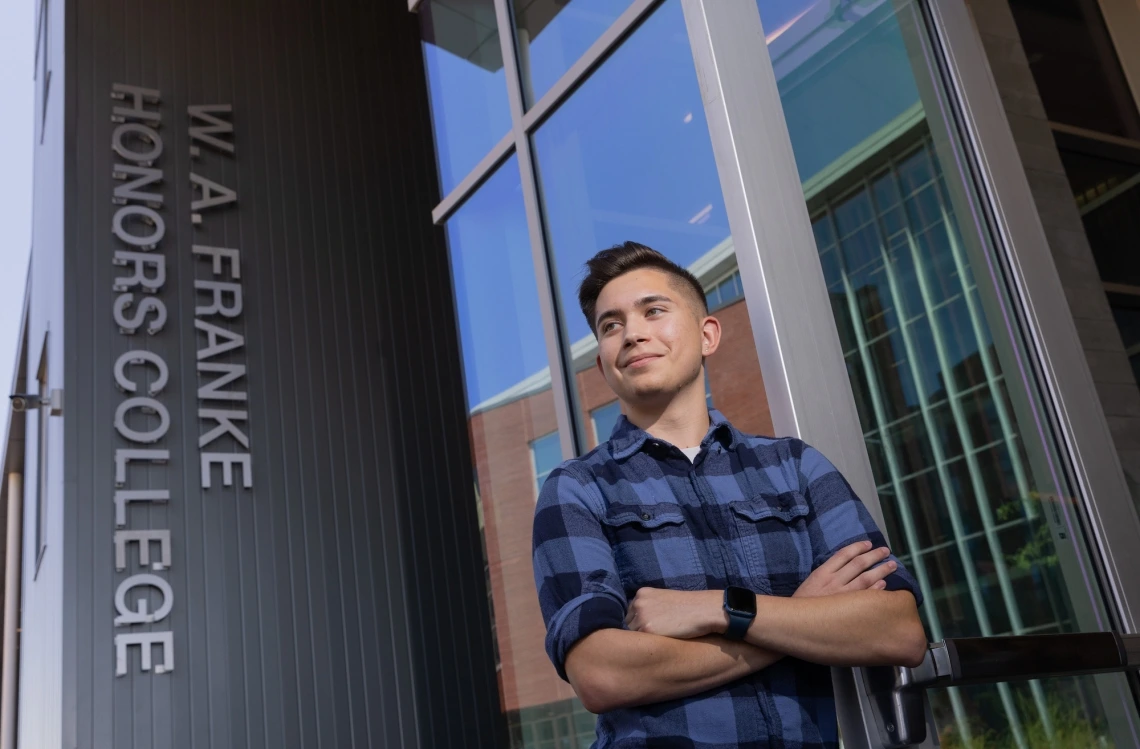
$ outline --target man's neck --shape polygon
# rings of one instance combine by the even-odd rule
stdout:
[[[650,406],[626,404],[626,415],[630,422],[656,438],[682,448],[698,446],[707,433],[710,426],[710,420],[703,385],[703,378],[698,378],[695,383],[679,393],[666,403],[659,406]]]

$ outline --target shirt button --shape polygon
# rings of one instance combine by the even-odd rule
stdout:
[[[648,513],[643,513],[642,515],[642,519],[645,520],[649,520],[652,516]]]

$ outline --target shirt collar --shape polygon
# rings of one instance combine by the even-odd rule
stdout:
[[[611,453],[615,459],[624,460],[643,448],[645,444],[653,439],[647,432],[635,426],[622,413],[619,417],[610,437]],[[715,439],[719,440],[726,449],[732,449],[743,436],[717,409],[709,409],[710,427],[700,445],[703,449]]]

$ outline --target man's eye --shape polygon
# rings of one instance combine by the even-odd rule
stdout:
[[[658,307],[652,307],[647,310],[647,315],[651,315],[655,313],[660,313],[666,311],[662,308]]]
[[[601,330],[604,334],[610,331],[617,325],[617,321],[611,321],[603,324]]]

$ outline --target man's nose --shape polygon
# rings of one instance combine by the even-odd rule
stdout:
[[[630,347],[648,339],[648,335],[646,329],[641,321],[630,321],[626,323],[624,330],[624,338],[623,343],[625,347]]]

